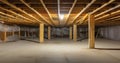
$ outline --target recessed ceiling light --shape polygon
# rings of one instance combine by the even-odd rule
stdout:
[[[60,14],[59,18],[61,19],[59,20],[63,20],[64,18],[64,14]]]

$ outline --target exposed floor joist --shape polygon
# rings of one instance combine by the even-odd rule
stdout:
[[[7,0],[0,0],[0,10],[1,8],[0,12],[4,12],[8,14],[12,14],[12,15],[17,17],[15,18],[21,18],[21,24],[24,23],[31,23],[37,25],[40,23],[43,23],[48,26],[48,25],[58,27],[70,26],[74,24],[77,24],[78,26],[83,25],[87,25],[88,20],[86,19],[88,18],[87,14],[90,13],[95,15],[95,22],[99,22],[98,23],[103,21],[103,22],[107,21],[106,18],[110,19],[112,15],[112,17],[119,16],[120,14],[118,11],[116,16],[116,12],[115,14],[112,13],[117,11],[120,9],[120,3],[119,5],[120,1],[118,0],[83,0],[85,1],[81,0],[50,0],[52,1],[46,0],[13,0],[15,1]],[[60,16],[63,14],[64,15],[63,20],[60,20]],[[14,20],[14,18],[9,18],[12,20]],[[116,17],[115,19],[117,19]]]

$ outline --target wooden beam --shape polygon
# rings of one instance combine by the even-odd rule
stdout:
[[[6,0],[0,0],[2,2],[15,9],[21,12],[34,19],[35,19],[34,22],[35,20],[39,22],[37,23],[42,23],[40,21],[33,16],[29,14],[21,9],[10,3]]]
[[[0,17],[0,20],[8,24],[17,24],[30,25],[36,25],[28,22],[24,22],[24,20],[16,20],[15,16],[14,18],[11,18],[11,17],[4,15],[6,16],[0,15],[1,19]]]
[[[48,38],[50,41],[51,37],[51,28],[52,27],[48,26]]]
[[[24,35],[26,39],[27,37],[27,31],[23,31],[25,32]]]
[[[7,36],[7,34],[5,30],[3,33],[3,42],[6,42]]]
[[[73,40],[76,41],[77,41],[77,25],[75,23],[73,26]]]
[[[116,20],[116,19],[119,20],[120,16],[117,16],[110,18],[99,21],[96,23],[104,22],[105,21]]]
[[[107,24],[105,25],[109,24],[113,25],[118,24],[120,24],[120,19],[118,20],[110,20],[102,22],[96,23],[94,24],[99,25],[104,25]]]
[[[78,24],[79,25],[83,23],[88,16],[88,15],[87,13],[84,17],[78,20],[79,21]]]
[[[48,21],[48,20],[43,17],[39,12],[34,9],[35,8],[30,7],[30,5],[23,0],[19,0],[24,4],[30,9],[34,12],[41,18],[45,21],[43,22],[44,24],[53,25],[49,22]],[[37,21],[41,22],[38,18]]]
[[[85,5],[87,6],[81,10],[75,17],[75,19],[74,17],[71,24],[76,23],[76,19],[86,10],[97,0],[92,0],[89,4]]]
[[[19,40],[21,37],[21,32],[20,27],[18,32]]]
[[[72,27],[69,27],[69,38],[72,39]]]
[[[16,22],[20,22],[22,21],[18,21],[21,19],[19,18],[18,18],[9,14],[8,14],[1,12],[0,13],[1,14],[7,16],[8,16],[7,19],[10,18],[14,19]]]
[[[12,36],[15,36],[15,33],[13,29],[12,32]]]
[[[4,28],[3,35],[3,42],[6,42],[7,36],[6,28]]]
[[[43,43],[44,41],[44,24],[42,22],[39,26],[39,39],[40,43]]]
[[[89,48],[95,48],[95,26],[94,15],[89,14],[88,19],[88,36]]]
[[[16,18],[14,16],[7,14],[3,12],[0,12],[0,14],[5,15],[12,18]]]
[[[101,22],[106,19],[113,18],[111,17],[119,16],[120,14],[120,10],[116,10],[118,11],[111,12],[110,14],[106,14],[100,17],[96,18],[95,19],[96,24],[97,22]],[[87,21],[87,20],[86,19],[86,21]]]
[[[109,12],[118,8],[120,8],[120,4],[116,6],[107,10],[96,15],[94,16],[97,17],[98,17],[104,14]]]
[[[47,12],[51,20],[51,22],[54,26],[55,25],[54,21],[48,9],[44,3],[43,0],[40,0],[40,1],[44,8]]]
[[[4,10],[11,13],[24,19],[26,20],[24,21],[28,21],[34,23],[36,22],[32,22],[34,21],[30,19],[23,16],[22,15],[15,12],[11,10],[7,9],[4,8],[0,6],[0,9]]]
[[[74,1],[71,8],[70,9],[66,17],[65,22],[65,26],[68,22],[68,19],[75,5],[77,1],[78,0],[74,0]]]
[[[96,9],[92,12],[90,13],[93,14],[98,11],[105,7],[106,6],[110,4],[116,0],[110,0],[110,1],[104,4],[98,8]]]
[[[30,37],[30,31],[27,31],[27,37]]]
[[[115,11],[109,14],[104,15],[101,17],[95,19],[95,21],[98,21],[96,22],[106,19],[111,18],[115,16],[119,16],[120,14],[120,10],[116,10],[118,11]]]

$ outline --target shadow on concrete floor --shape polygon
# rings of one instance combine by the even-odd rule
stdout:
[[[94,49],[103,50],[120,50],[120,48],[96,48]]]
[[[31,40],[24,39],[27,41],[34,42],[35,43],[39,43],[39,41]]]

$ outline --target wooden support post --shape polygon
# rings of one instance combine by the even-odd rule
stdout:
[[[7,35],[6,28],[4,28],[4,30],[2,34],[3,35],[2,38],[3,42],[6,42]]]
[[[75,23],[73,26],[73,40],[76,41],[77,41],[77,25]]]
[[[89,48],[95,48],[95,26],[94,15],[89,14],[88,19],[88,36]]]
[[[72,27],[70,27],[69,30],[69,38],[72,39]]]
[[[3,42],[6,42],[7,34],[5,30],[3,33]]]
[[[12,32],[12,36],[16,35],[15,34],[14,29]]]
[[[52,27],[48,26],[48,38],[50,41],[51,37],[51,28]]]
[[[25,32],[25,36],[24,34],[25,38],[27,38],[27,31],[23,31]]]
[[[20,29],[20,27],[18,32],[19,40],[21,36]]]
[[[40,43],[44,42],[44,24],[42,22],[39,26],[39,39]]]
[[[30,37],[30,31],[27,31],[27,36]]]
[[[34,32],[33,30],[31,36],[32,34],[32,38],[34,38],[33,34],[34,36]]]

